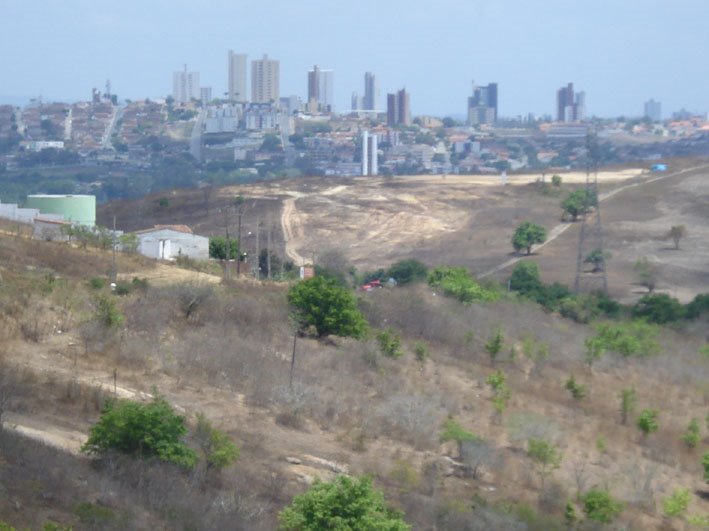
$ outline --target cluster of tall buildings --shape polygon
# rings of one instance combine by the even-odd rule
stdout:
[[[307,101],[308,111],[312,113],[321,112],[331,112],[334,108],[334,70],[322,69],[316,65],[308,73],[308,94]]]
[[[476,86],[473,81],[473,95],[468,98],[467,121],[468,125],[472,126],[481,125],[492,125],[497,121],[498,115],[498,87],[497,83],[490,83],[485,86]]]
[[[387,125],[391,126],[402,125],[406,126],[411,125],[412,121],[410,103],[410,94],[404,89],[397,91],[399,92],[387,94]]]
[[[582,121],[585,117],[585,92],[582,91],[575,94],[574,90],[573,83],[569,82],[566,87],[561,87],[557,92],[557,106],[556,121],[568,123]]]

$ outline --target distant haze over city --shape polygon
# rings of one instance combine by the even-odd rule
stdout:
[[[440,1],[435,2],[362,0],[346,4],[316,0],[295,3],[278,0],[258,2],[164,2],[128,0],[104,3],[75,0],[52,2],[44,0],[6,0],[3,4],[3,30],[0,34],[0,64],[4,65],[0,86],[0,103],[17,103],[41,95],[47,100],[88,100],[93,86],[103,90],[107,78],[120,98],[160,98],[172,93],[172,74],[186,65],[200,74],[200,83],[213,88],[213,97],[222,97],[227,90],[227,52],[247,53],[249,62],[266,55],[280,62],[280,96],[307,95],[307,75],[314,65],[334,71],[334,103],[337,111],[349,110],[352,92],[364,93],[364,72],[376,73],[379,90],[378,107],[385,108],[386,94],[405,87],[410,94],[413,114],[464,115],[473,79],[477,84],[499,83],[499,116],[555,114],[556,90],[570,81],[586,94],[586,114],[599,116],[642,115],[644,102],[652,98],[661,102],[664,116],[682,108],[704,112],[709,108],[709,71],[706,67],[706,25],[709,18],[709,3],[705,0],[599,0],[591,4],[558,0]]]

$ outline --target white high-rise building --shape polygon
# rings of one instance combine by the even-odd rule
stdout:
[[[176,103],[184,103],[189,102],[193,98],[197,100],[201,97],[200,91],[199,74],[198,72],[188,72],[186,64],[183,71],[173,73],[173,87],[172,96]]]
[[[254,103],[279,103],[279,61],[270,59],[265,54],[262,59],[252,61],[252,71],[251,75],[252,93],[251,101]]]
[[[228,55],[228,97],[231,102],[244,102],[248,101],[247,84],[247,54],[242,54],[229,50]]]
[[[378,175],[378,138],[376,134],[370,135],[368,131],[364,131],[361,138],[362,142],[362,151],[361,155],[362,173],[363,176],[372,175]]]

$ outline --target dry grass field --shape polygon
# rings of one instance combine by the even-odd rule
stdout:
[[[11,225],[0,228],[0,519],[20,528],[39,528],[49,520],[82,529],[275,529],[277,512],[317,477],[327,480],[340,473],[369,474],[415,529],[456,530],[501,529],[568,530],[563,518],[568,502],[584,517],[579,496],[593,488],[607,490],[624,508],[610,529],[693,529],[689,517],[709,516],[709,489],[702,478],[701,456],[709,447],[709,362],[699,352],[706,344],[707,317],[660,328],[656,354],[628,356],[608,353],[591,367],[585,361],[584,340],[595,334],[595,324],[579,324],[505,292],[497,302],[464,305],[423,284],[358,293],[360,307],[374,332],[390,327],[402,336],[403,357],[385,357],[373,335],[361,340],[299,338],[293,385],[288,385],[293,338],[285,295],[289,284],[242,279],[224,283],[215,276],[129,256],[119,256],[121,278],[148,278],[122,297],[87,281],[107,275],[111,253],[28,239]],[[566,175],[560,196],[540,188],[535,176],[511,177],[509,184],[459,176],[337,181],[310,179],[214,191],[207,211],[204,193],[179,191],[161,208],[155,196],[142,202],[106,205],[100,216],[117,216],[128,229],[155,223],[188,223],[199,233],[222,233],[226,201],[238,192],[248,198],[242,233],[255,232],[257,219],[270,221],[280,253],[298,261],[334,248],[342,251],[362,271],[409,256],[430,264],[466,265],[474,272],[503,280],[511,270],[510,235],[520,221],[530,219],[547,227],[555,238],[534,253],[545,280],[573,281],[578,225],[560,221],[559,200],[585,176]],[[632,273],[633,262],[644,255],[658,263],[661,290],[685,298],[707,290],[707,170],[697,161],[686,161],[687,171],[658,175],[626,170],[599,174],[608,250],[611,293],[628,301],[641,295]],[[114,396],[143,401],[158,392],[193,424],[200,411],[240,446],[241,459],[219,474],[198,467],[189,473],[166,465],[118,456],[93,460],[77,452],[106,400]],[[562,454],[559,468],[542,475],[527,455],[530,438],[547,440]],[[442,425],[451,418],[480,439],[472,449],[441,441]],[[690,501],[683,516],[667,517],[662,504],[678,487],[690,490]],[[496,408],[488,376],[503,370],[511,395],[502,411]],[[635,424],[641,409],[658,410],[659,430],[644,436]],[[99,321],[101,298],[111,300],[125,320],[111,328]],[[662,237],[669,226],[682,223],[690,232],[677,252]],[[620,394],[634,388],[637,402],[624,425],[620,412]],[[693,417],[701,423],[699,443],[692,449],[681,439]],[[504,345],[494,361],[485,346],[499,328]],[[565,386],[571,375],[586,391],[576,399]],[[577,529],[602,529],[586,518]]]

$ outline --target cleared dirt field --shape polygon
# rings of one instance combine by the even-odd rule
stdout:
[[[430,265],[447,264],[468,266],[474,273],[505,280],[514,261],[510,241],[517,224],[528,220],[543,225],[554,239],[531,258],[539,261],[544,279],[573,285],[580,223],[562,223],[560,202],[566,194],[584,184],[585,173],[562,173],[562,189],[541,186],[542,174],[510,175],[504,184],[499,176],[453,176],[449,175],[343,179],[311,178],[216,189],[209,198],[201,190],[172,192],[168,208],[157,208],[158,195],[139,202],[120,202],[102,206],[98,219],[105,220],[115,213],[122,229],[131,230],[159,223],[187,223],[200,235],[237,234],[237,216],[226,208],[239,193],[247,199],[241,232],[245,250],[255,252],[257,245],[264,249],[270,229],[273,249],[301,266],[326,250],[340,249],[359,270],[382,268],[401,258],[415,257]],[[637,168],[598,172],[606,248],[613,254],[608,264],[609,288],[614,296],[629,300],[641,294],[642,288],[633,285],[635,277],[632,267],[638,258],[645,257],[659,265],[659,291],[666,290],[684,301],[709,285],[706,266],[709,253],[709,164],[705,159],[674,162],[667,174],[652,174]],[[664,236],[672,225],[684,224],[690,233],[677,252]]]

